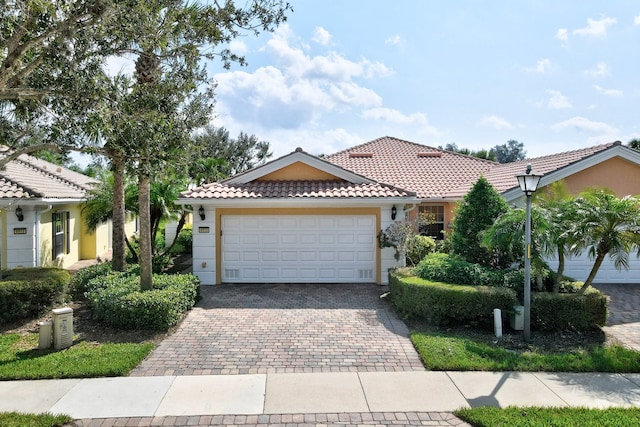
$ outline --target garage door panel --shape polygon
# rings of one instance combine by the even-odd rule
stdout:
[[[609,256],[606,256],[594,280],[596,284],[603,283],[635,283],[640,284],[640,261],[633,253],[629,258],[629,270],[622,269],[619,272],[615,267]],[[579,281],[584,281],[588,276],[594,264],[594,260],[589,258],[587,253],[578,256],[566,257],[565,264],[564,274]],[[555,271],[557,270],[558,262],[557,258],[552,258],[547,260],[551,268]]]
[[[248,215],[222,216],[222,261],[223,281],[232,283],[251,282],[259,283],[288,282],[324,283],[331,282],[370,282],[375,279],[374,274],[376,263],[376,221],[374,215],[274,215],[268,216]]]

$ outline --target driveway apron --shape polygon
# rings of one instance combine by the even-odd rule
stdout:
[[[613,336],[622,344],[634,350],[640,351],[640,284],[600,284],[595,286],[610,297],[609,316],[606,327],[603,328],[606,334]]]
[[[164,340],[130,375],[135,376],[325,372],[407,371],[424,371],[423,366],[408,337],[408,330],[381,295],[388,288],[370,284],[262,284],[258,285],[227,285],[202,287],[202,299],[188,315],[175,332]]]

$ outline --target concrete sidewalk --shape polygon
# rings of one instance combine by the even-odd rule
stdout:
[[[285,373],[241,375],[130,377],[0,382],[0,411],[14,411],[34,413],[49,412],[67,414],[77,419],[233,415],[377,413],[433,412],[444,413],[463,407],[490,406],[584,406],[596,408],[640,406],[640,374],[604,374],[492,372],[345,372],[341,373]]]

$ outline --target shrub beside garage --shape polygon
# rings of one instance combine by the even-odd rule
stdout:
[[[183,274],[169,275],[157,274],[153,276],[154,290],[140,291],[139,276],[122,273],[113,272],[105,276],[98,276],[87,281],[85,295],[90,305],[94,317],[113,327],[125,329],[148,329],[165,331],[174,326],[180,321],[184,313],[192,308],[199,298],[200,283],[198,278],[191,274]]]
[[[513,289],[506,287],[471,286],[436,282],[413,276],[408,269],[391,271],[389,280],[392,302],[398,311],[405,317],[422,319],[436,325],[475,324],[490,329],[493,324],[493,309],[498,308],[503,311],[503,318],[507,318],[514,313],[514,306],[519,305],[516,293]],[[531,315],[533,330],[554,331],[570,329],[589,330],[606,324],[608,301],[608,297],[594,289],[584,295],[576,294],[533,293]]]

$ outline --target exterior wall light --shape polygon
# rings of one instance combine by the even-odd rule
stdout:
[[[397,213],[397,209],[395,205],[393,205],[391,209],[391,219],[394,220],[396,219]]]
[[[201,205],[198,211],[200,218],[200,219],[204,221],[206,217],[205,215],[205,211],[202,205]]]
[[[524,256],[525,260],[524,295],[524,323],[523,338],[527,343],[530,339],[530,324],[531,296],[530,264],[531,254],[531,196],[537,189],[541,176],[532,172],[532,167],[528,163],[525,174],[517,175],[518,182],[521,189],[526,195],[526,209],[525,232],[525,252]]]
[[[15,210],[16,217],[17,217],[19,222],[21,222],[24,220],[24,216],[22,208],[19,205]]]

